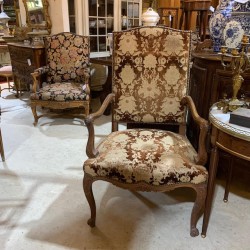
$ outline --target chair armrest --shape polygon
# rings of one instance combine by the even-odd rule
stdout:
[[[34,94],[37,90],[37,86],[40,86],[41,76],[46,73],[48,72],[48,66],[45,66],[41,67],[37,69],[35,69],[33,73],[31,73],[32,78],[33,76],[33,82],[32,91]]]
[[[208,121],[199,116],[195,105],[191,96],[185,96],[181,101],[181,105],[185,105],[188,106],[192,117],[197,124],[199,125],[200,131],[199,135],[198,154],[198,158],[196,163],[202,165],[204,165],[205,164],[207,160],[207,156],[206,141],[209,129],[209,125]]]
[[[88,139],[86,149],[86,153],[89,158],[95,158],[99,153],[97,149],[95,147],[95,138],[94,121],[98,118],[103,115],[104,112],[108,106],[113,100],[115,95],[113,94],[109,94],[104,101],[98,111],[87,116],[84,120],[88,130]]]

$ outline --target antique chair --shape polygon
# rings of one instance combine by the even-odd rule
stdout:
[[[1,97],[1,92],[6,89],[11,90],[13,89],[13,87],[10,82],[11,78],[12,80],[13,78],[12,66],[10,65],[6,65],[0,68],[0,76],[6,78],[6,79],[8,86],[9,87],[5,88],[2,89],[0,85],[0,95]]]
[[[40,117],[44,115],[44,114],[38,116],[36,109],[37,106],[48,108],[53,111],[68,109],[72,110],[72,114],[75,110],[81,113],[84,107],[84,116],[89,114],[90,97],[89,78],[90,74],[89,69],[89,38],[85,36],[77,35],[67,32],[63,32],[55,35],[44,37],[44,42],[46,54],[46,66],[36,69],[32,74],[34,81],[32,88],[31,99],[31,107],[34,118],[34,125],[36,125]]]
[[[141,27],[113,33],[114,42],[113,61],[113,93],[109,94],[99,110],[95,113],[89,115],[85,120],[89,133],[86,151],[88,157],[83,166],[84,171],[83,188],[91,210],[91,218],[87,221],[91,227],[95,227],[96,209],[92,188],[92,183],[97,180],[101,180],[109,182],[120,187],[136,191],[152,191],[163,192],[181,187],[193,188],[197,193],[191,216],[191,227],[190,232],[191,236],[196,236],[200,233],[196,227],[198,219],[202,212],[206,196],[208,174],[204,166],[207,159],[207,154],[205,146],[205,142],[208,129],[208,122],[199,117],[191,97],[187,96],[190,64],[190,47],[191,33],[187,31],[175,30],[165,26],[156,26],[154,27]],[[112,133],[95,148],[94,120],[102,115],[106,108],[112,101]],[[186,106],[189,107],[190,113],[200,127],[199,148],[197,153],[185,135],[186,119]],[[153,125],[164,124],[178,125],[179,134],[166,130],[142,128],[134,128],[118,131],[118,123],[137,123]]]

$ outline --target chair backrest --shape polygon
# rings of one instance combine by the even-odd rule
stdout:
[[[183,96],[187,94],[190,70],[191,44],[191,31],[176,30],[165,26],[155,26],[153,27],[140,27],[129,30],[113,33],[113,93],[115,93],[115,98],[113,106],[113,121],[130,123],[134,122],[143,123],[166,123],[179,124],[185,122],[185,111],[181,106],[180,102]]]
[[[67,82],[71,81],[81,83],[88,81],[89,75],[89,37],[85,36],[78,35],[68,32],[63,32],[61,33],[44,37],[44,41],[46,52],[46,59],[48,70],[47,78],[47,82],[51,83],[60,82]]]

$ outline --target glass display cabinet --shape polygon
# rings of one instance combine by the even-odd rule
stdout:
[[[141,20],[142,0],[95,0],[81,1],[77,0],[73,1],[72,0],[68,0],[69,14],[70,31],[76,33],[90,36],[91,50],[92,55],[96,53],[100,56],[100,54],[107,53],[108,49],[107,34],[119,30],[123,30],[141,25],[140,18]]]

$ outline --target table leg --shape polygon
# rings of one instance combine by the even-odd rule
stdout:
[[[231,160],[229,165],[228,174],[226,178],[226,184],[224,196],[223,201],[226,202],[228,201],[229,189],[231,183],[232,177],[233,168],[234,162],[234,158],[235,157],[231,156]]]
[[[208,185],[206,201],[205,206],[203,221],[202,231],[201,235],[202,237],[206,237],[206,234],[212,205],[214,192],[215,184],[215,180],[217,172],[218,162],[218,150],[216,145],[212,148],[211,153],[209,169],[209,172]]]

